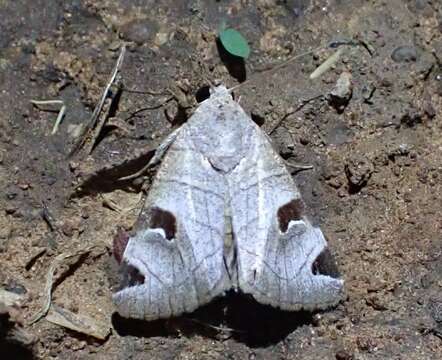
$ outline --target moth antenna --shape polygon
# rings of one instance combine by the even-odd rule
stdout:
[[[318,51],[320,52],[325,51],[328,47],[321,46],[321,47],[316,48],[300,54],[294,56],[290,58],[278,65],[273,68],[264,71],[259,74],[266,73],[270,73],[275,72],[280,69],[284,67],[290,63],[304,56],[306,56]],[[245,85],[246,85],[253,81],[257,77],[253,77],[239,84],[232,87],[232,88],[228,89],[229,93],[230,93]]]
[[[321,46],[316,48],[294,56],[290,58],[278,65],[273,68],[264,71],[259,74],[266,73],[272,73],[277,71],[298,59],[316,52],[319,53],[323,52],[328,49],[336,49],[342,46],[355,46],[366,45],[362,43],[351,40],[344,40],[340,41],[333,41],[329,43],[325,46]],[[254,80],[255,80],[256,76],[255,76],[227,90],[231,93],[241,87],[248,84]],[[342,52],[339,48],[332,56],[334,58],[330,63],[337,60]],[[315,75],[319,76],[318,74]]]

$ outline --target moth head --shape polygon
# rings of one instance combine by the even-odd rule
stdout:
[[[211,98],[218,97],[224,97],[228,96],[231,97],[230,92],[224,85],[219,85],[215,87],[210,89],[210,96]]]

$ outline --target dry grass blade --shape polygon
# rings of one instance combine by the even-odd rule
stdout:
[[[66,260],[70,258],[78,257],[85,254],[89,253],[95,246],[91,246],[84,248],[80,249],[73,252],[60,254],[54,259],[49,268],[46,277],[46,281],[44,291],[44,302],[40,310],[29,320],[29,326],[38,321],[47,314],[51,305],[52,293],[52,289],[54,281],[54,277],[55,271],[59,265],[60,265]]]

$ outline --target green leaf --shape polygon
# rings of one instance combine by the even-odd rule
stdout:
[[[219,38],[222,44],[226,51],[233,55],[244,58],[248,57],[250,53],[250,48],[245,38],[237,31],[233,29],[227,28],[229,29],[225,29],[219,33]]]

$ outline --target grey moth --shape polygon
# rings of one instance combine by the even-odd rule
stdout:
[[[315,263],[327,249],[327,243],[320,229],[313,226],[303,214],[301,196],[283,160],[273,148],[269,138],[244,111],[224,86],[217,86],[209,98],[202,102],[188,121],[168,137],[155,156],[162,161],[146,200],[136,232],[128,238],[119,255],[123,277],[121,288],[112,295],[119,314],[125,317],[149,320],[172,317],[191,312],[232,288],[253,296],[257,302],[292,311],[303,309],[323,309],[336,304],[343,295],[343,279],[315,271]]]

